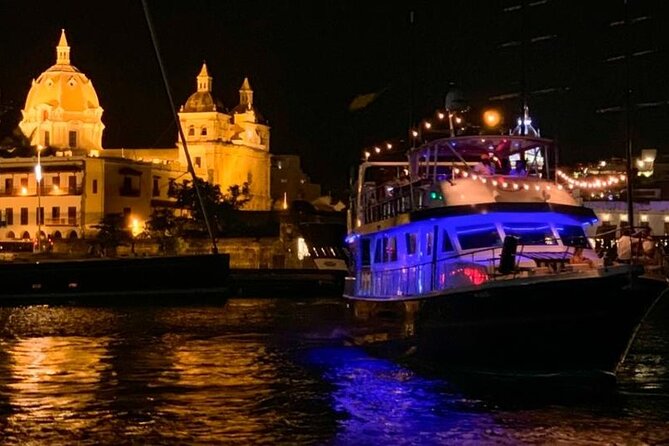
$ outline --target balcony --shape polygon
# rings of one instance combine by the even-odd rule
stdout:
[[[50,218],[44,218],[44,226],[77,226],[79,219],[77,215],[72,217]]]
[[[56,196],[79,195],[83,194],[83,186],[79,185],[71,187],[62,187],[64,188],[49,186],[43,186],[39,189],[42,196]],[[10,189],[0,189],[0,196],[6,197],[17,196],[15,197],[30,196],[37,196],[37,188],[33,187],[32,188],[26,187],[17,187]]]

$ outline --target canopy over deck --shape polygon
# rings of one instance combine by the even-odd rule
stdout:
[[[545,149],[553,145],[553,140],[535,137],[514,135],[471,135],[438,139],[409,150],[409,156],[412,161],[422,158],[434,158],[435,154],[441,160],[455,159],[469,161],[478,160],[484,154],[492,154],[500,158],[506,158],[515,153],[520,153],[530,150]]]

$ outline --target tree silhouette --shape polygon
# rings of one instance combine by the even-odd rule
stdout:
[[[117,247],[127,244],[131,241],[132,235],[127,227],[125,217],[121,214],[106,214],[101,221],[92,227],[98,229],[98,233],[96,234],[94,243],[98,245],[102,255],[109,256],[116,256],[116,251]]]

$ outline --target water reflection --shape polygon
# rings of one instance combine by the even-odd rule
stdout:
[[[498,435],[494,418],[480,412],[484,405],[482,401],[469,399],[451,389],[446,382],[423,378],[412,371],[387,360],[370,357],[362,349],[342,347],[313,349],[307,356],[308,362],[322,369],[323,377],[333,385],[332,395],[333,405],[342,418],[336,444],[434,444],[458,441],[480,442]]]
[[[608,400],[531,398],[526,394],[537,391],[522,387],[505,400],[461,386],[459,382],[414,366],[374,356],[358,347],[345,346],[347,324],[341,300],[233,299],[226,306],[113,308],[36,307],[0,308],[0,426],[3,444],[287,444],[555,444],[660,443],[666,440],[666,422],[669,418],[668,329],[669,304],[641,330],[639,339],[621,373],[621,391]]]
[[[97,401],[96,389],[100,383],[102,374],[108,365],[105,361],[109,339],[105,338],[66,337],[35,337],[2,343],[2,348],[6,352],[9,365],[3,372],[7,374],[7,400],[13,411],[6,420],[5,433],[15,434],[25,431],[26,427],[32,427],[30,421],[41,420],[57,423],[62,430],[84,430],[93,426],[99,421],[88,412],[83,418],[80,413],[93,410],[89,407]]]

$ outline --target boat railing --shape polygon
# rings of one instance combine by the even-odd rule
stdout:
[[[431,192],[441,196],[441,187],[435,187],[446,181],[450,182],[453,178],[452,173],[440,175],[435,178],[429,177],[414,180],[400,179],[386,182],[380,185],[376,184],[368,184],[363,187],[360,199],[360,208],[358,212],[361,225],[391,218],[403,213],[428,207],[434,204],[429,196]],[[549,181],[543,178],[532,176],[503,175],[499,174],[483,175],[467,171],[455,169],[464,178],[481,179],[492,184],[498,184],[510,190],[533,188],[532,183],[540,181]]]
[[[461,253],[455,253],[430,261],[407,266],[374,271],[370,268],[363,268],[356,278],[359,295],[380,297],[419,296],[435,292],[482,285],[491,282],[531,276],[556,275],[591,270],[596,267],[591,262],[573,266],[570,261],[576,247],[565,244],[562,250],[546,252],[525,249],[537,246],[519,244],[514,255],[515,268],[510,273],[502,274],[499,270],[503,247],[488,247]]]
[[[388,182],[381,185],[368,186],[363,189],[359,211],[361,215],[361,223],[369,223],[382,220],[387,219],[423,206],[424,200],[424,192],[432,182],[425,179],[413,180],[415,181],[404,180],[400,180]]]

